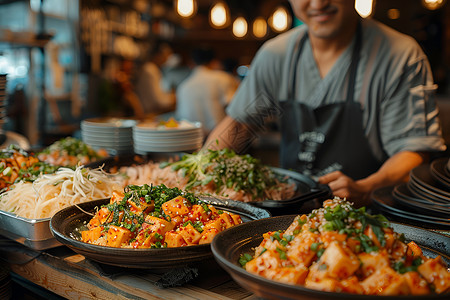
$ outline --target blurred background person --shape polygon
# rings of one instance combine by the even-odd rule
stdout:
[[[136,94],[134,84],[133,85],[135,70],[135,63],[131,60],[123,60],[119,71],[115,74],[114,79],[120,93],[118,97],[115,94],[114,90],[110,90],[106,87],[102,88],[103,93],[108,92],[103,102],[105,103],[103,107],[107,112],[111,112],[115,115],[118,114],[124,116],[134,116],[142,120],[145,116],[144,110],[141,102],[139,98]]]
[[[192,53],[192,59],[195,66],[191,74],[186,80],[181,83],[176,92],[177,103],[176,108],[175,115],[178,120],[183,119],[194,122],[201,122],[204,130],[205,136],[226,116],[225,110],[238,86],[239,81],[227,72],[217,69],[217,62],[213,50],[206,47],[194,49]]]
[[[172,111],[175,109],[175,104],[176,100],[174,91],[165,91],[162,86],[162,81],[163,77],[161,69],[173,52],[171,47],[166,43],[157,40],[153,45],[148,58],[139,71],[136,80],[135,92],[140,101],[144,114],[146,115],[150,114],[155,115]]]
[[[175,91],[182,82],[191,74],[192,68],[188,64],[187,60],[185,56],[178,53],[172,53],[162,67],[162,75],[163,73],[162,84],[163,90],[167,92]]]

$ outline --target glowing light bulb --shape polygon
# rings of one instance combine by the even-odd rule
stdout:
[[[217,2],[212,8],[210,12],[210,20],[213,26],[218,27],[222,27],[226,25],[228,21],[228,11],[226,5],[222,2]]]
[[[289,25],[289,19],[288,14],[285,8],[284,7],[280,7],[276,9],[271,18],[271,26],[275,31],[280,32],[281,32],[287,29]]]
[[[445,4],[445,0],[422,0],[422,3],[424,7],[430,10],[435,10],[440,8]]]
[[[355,3],[355,8],[358,13],[362,18],[366,18],[370,16],[372,14],[373,10],[373,0],[356,0]]]
[[[252,28],[253,28],[253,35],[258,38],[260,38],[264,37],[267,33],[267,24],[264,18],[260,17],[259,17],[254,20]]]
[[[242,17],[238,17],[233,23],[233,33],[236,37],[240,38],[245,36],[247,33],[248,28],[247,21]]]
[[[180,16],[185,17],[189,17],[193,15],[195,11],[195,4],[194,0],[177,0],[176,5],[177,12]]]

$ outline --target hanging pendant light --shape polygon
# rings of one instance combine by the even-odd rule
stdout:
[[[177,12],[181,17],[188,18],[194,15],[196,11],[197,6],[195,0],[175,0],[176,3],[175,4],[176,10]]]
[[[291,21],[291,18],[289,14],[285,7],[281,6],[277,8],[269,19],[269,23],[272,29],[276,32],[282,32],[288,29],[290,25]]]
[[[252,27],[253,31],[253,35],[258,38],[262,38],[266,36],[267,32],[267,24],[265,19],[261,17],[257,17],[254,21]]]
[[[358,13],[362,18],[366,18],[370,16],[371,15],[373,11],[373,7],[374,1],[372,0],[356,0],[355,3],[355,8]]]
[[[220,1],[219,1],[212,7],[210,11],[209,18],[211,25],[216,28],[222,28],[227,26],[229,22],[229,10],[227,6],[224,2]]]
[[[248,25],[246,19],[243,17],[238,17],[233,23],[233,27],[232,29],[233,33],[236,37],[240,38],[244,37],[247,33],[248,29]]]
[[[446,1],[444,0],[422,0],[422,5],[426,8],[430,10],[435,10],[440,8],[444,5]]]

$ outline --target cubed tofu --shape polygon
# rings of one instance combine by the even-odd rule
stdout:
[[[327,274],[330,278],[341,279],[346,278],[350,276],[359,268],[360,264],[359,260],[354,253],[350,251],[347,247],[337,242],[332,242],[326,249],[318,262],[318,263],[327,265]]]
[[[377,252],[369,253],[363,252],[358,255],[358,257],[361,262],[361,270],[363,274],[364,277],[367,277],[374,273],[377,269],[388,267],[390,266],[389,256],[387,252],[385,251],[379,251],[381,252]]]
[[[322,280],[318,281],[306,280],[305,283],[305,287],[312,289],[324,291],[329,292],[341,292],[342,290],[341,284],[338,280],[331,278],[323,278]]]
[[[280,256],[278,252],[274,250],[267,250],[260,255],[256,257],[252,260],[246,263],[245,268],[249,272],[264,276],[265,277],[271,279],[276,275],[277,270],[281,267],[281,263]]]
[[[348,278],[343,280],[339,283],[341,283],[342,292],[356,294],[364,294],[364,290],[360,284],[360,282],[356,276],[352,276]]]
[[[173,199],[166,202],[162,205],[162,209],[166,215],[170,216],[172,218],[178,216],[183,216],[187,215],[190,211],[190,207],[191,207],[190,203],[186,199],[181,196],[178,196]]]
[[[214,206],[210,205],[208,207],[210,210],[210,217],[215,217],[219,216],[219,212]]]
[[[327,277],[327,273],[326,270],[327,266],[319,263],[318,262],[314,262],[309,268],[309,272],[307,276],[306,281],[317,282]]]
[[[190,224],[187,225],[187,226],[177,229],[177,233],[179,233],[183,238],[187,245],[194,245],[198,244],[200,239],[201,239],[201,234]]]
[[[223,221],[224,228],[226,229],[235,226],[234,221],[230,214],[225,212],[221,214],[219,218]]]
[[[168,248],[170,248],[186,246],[187,244],[184,240],[182,236],[180,234],[173,231],[172,231],[165,233],[165,242]]]
[[[243,223],[241,216],[236,214],[231,214],[231,216],[233,220],[235,225],[237,225]]]
[[[97,227],[95,227],[89,230],[83,231],[81,232],[82,236],[82,241],[87,243],[91,243],[99,239],[102,234],[103,227],[99,226]]]
[[[124,198],[124,194],[121,192],[117,191],[113,191],[110,201],[110,203],[120,202]]]
[[[197,205],[193,205],[191,211],[189,215],[189,219],[194,222],[199,221],[203,222],[207,221],[209,217],[208,216],[207,212],[204,210],[203,206],[199,205],[195,204]]]
[[[356,254],[361,252],[361,243],[358,239],[350,237],[346,240],[346,244],[351,251]]]
[[[407,282],[404,277],[399,274],[389,267],[385,267],[377,270],[371,275],[362,281],[361,284],[366,294],[373,295],[407,295],[409,292],[409,287]]]
[[[135,241],[133,244],[133,247],[139,247],[144,243],[147,238],[151,233],[151,231],[150,230],[142,229],[141,227],[141,229],[136,236]]]
[[[391,258],[396,261],[403,259],[406,255],[407,250],[408,248],[406,244],[396,239],[391,250]]]
[[[430,293],[430,290],[428,284],[425,279],[422,278],[419,274],[420,273],[415,272],[411,271],[413,272],[408,272],[402,275],[405,279],[408,284],[410,291],[412,295],[425,295]]]
[[[418,271],[425,279],[429,283],[434,284],[436,293],[441,293],[445,292],[450,289],[450,272],[448,272],[442,261],[441,256],[434,257],[436,258],[426,260],[425,262],[418,267]]]
[[[199,241],[199,244],[204,244],[211,243],[213,239],[219,232],[216,228],[210,228],[206,230],[205,230],[201,233],[201,237]]]
[[[98,210],[94,217],[89,221],[89,226],[92,227],[96,227],[103,224],[107,221],[108,217],[111,219],[112,217],[112,213],[106,207],[102,207],[102,208]]]
[[[326,246],[330,244],[335,241],[339,242],[343,243],[342,242],[346,241],[347,237],[347,234],[340,234],[335,231],[326,231],[322,233],[321,239],[322,241],[325,245]]]
[[[308,267],[311,263],[316,254],[317,253],[311,250],[311,245],[319,241],[319,235],[309,231],[304,231],[300,234],[295,236],[295,238],[291,241],[289,246],[286,252],[288,259],[289,259],[296,264],[299,264]]]
[[[215,228],[216,229],[220,232],[224,230],[224,226],[223,221],[219,218],[206,222],[203,228],[203,230],[207,230],[211,228]]]
[[[396,235],[393,230],[392,228],[384,228],[385,234],[384,233],[385,239],[385,248],[387,249],[391,249],[396,239]]]
[[[131,199],[128,200],[128,202],[131,208],[130,210],[134,213],[138,214],[147,213],[154,210],[154,201],[152,201],[149,203],[146,202],[144,198],[140,199],[139,203],[137,203]]]
[[[170,222],[175,226],[173,227],[177,227],[182,224],[186,222],[184,217],[182,216],[174,216],[176,217],[171,217],[171,221]]]
[[[407,252],[406,254],[408,258],[412,260],[413,259],[420,257],[423,255],[421,248],[413,241],[412,241],[407,244],[408,247]]]
[[[302,267],[297,268],[291,267],[280,267],[275,274],[272,279],[281,282],[294,285],[304,284],[305,280],[306,277],[308,273],[308,269],[302,266]]]
[[[277,248],[282,250],[284,251],[285,249],[286,251],[285,246],[281,245],[279,241],[276,239],[269,236],[263,240],[260,245],[263,249],[275,251]],[[257,255],[257,251],[255,254]]]
[[[138,244],[138,248],[149,248],[157,242],[162,242],[163,238],[161,235],[155,232],[151,232],[146,234],[144,239],[142,243],[139,246]]]
[[[159,218],[149,215],[145,218],[145,223],[143,224],[142,229],[148,231],[155,232],[161,235],[164,235],[165,233],[174,229],[174,224],[165,220],[161,218]]]
[[[120,247],[122,244],[127,243],[130,238],[131,234],[131,231],[125,228],[113,225],[111,225],[107,233],[107,246],[114,247]]]
[[[305,221],[306,223],[307,216],[305,215],[301,215],[303,216],[296,216],[290,226],[286,229],[285,234],[292,235],[296,235],[300,233],[302,228],[302,225]]]
[[[381,247],[380,241],[378,239],[372,228],[372,226],[367,226],[365,230],[364,229],[364,234],[368,237],[369,237],[372,242],[373,242],[375,246],[380,247]]]

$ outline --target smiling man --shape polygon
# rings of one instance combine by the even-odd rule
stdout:
[[[229,147],[243,152],[247,143],[258,134],[258,128],[264,128],[264,120],[275,117],[279,118],[282,137],[280,160],[282,167],[296,170],[317,179],[321,183],[328,184],[336,196],[345,197],[362,205],[374,189],[407,181],[411,169],[424,162],[430,152],[445,151],[445,145],[441,135],[437,109],[432,96],[436,88],[427,58],[415,40],[371,19],[361,19],[354,8],[354,0],[291,0],[290,3],[295,14],[304,24],[274,38],[263,45],[252,62],[249,73],[239,88],[227,111],[228,116],[211,134],[205,147]]]

